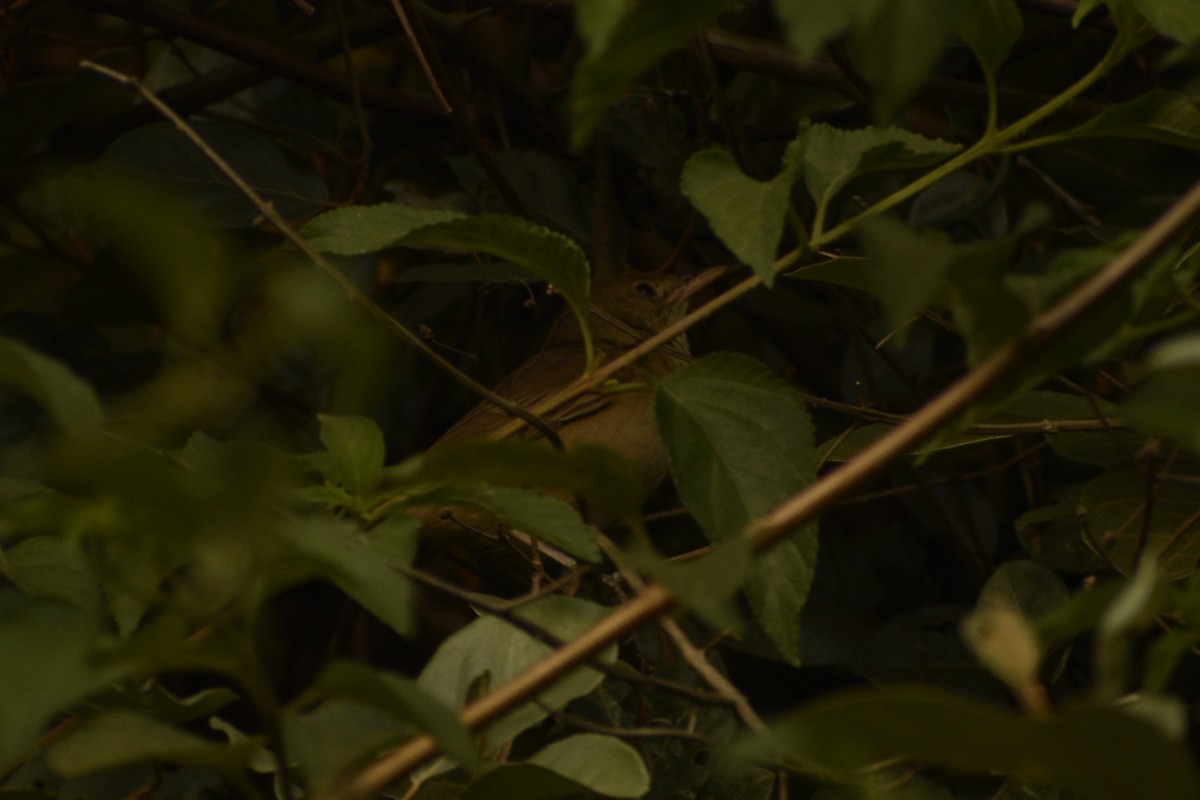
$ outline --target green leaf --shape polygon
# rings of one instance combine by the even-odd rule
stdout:
[[[611,736],[584,733],[571,736],[548,745],[528,759],[527,764],[541,767],[567,779],[587,790],[606,797],[631,798],[641,797],[650,790],[650,777],[639,753],[623,741]]]
[[[325,668],[296,704],[302,706],[329,697],[352,700],[389,714],[435,737],[442,751],[473,772],[481,768],[473,737],[452,710],[420,688],[414,680],[357,662],[337,661]]]
[[[118,709],[96,716],[55,744],[47,752],[47,760],[56,771],[70,777],[145,761],[158,761],[211,768],[227,776],[236,776],[262,746],[261,739],[251,738],[235,744],[218,744],[181,730],[151,717]]]
[[[1122,410],[1141,429],[1169,437],[1195,452],[1200,451],[1200,420],[1196,419],[1194,399],[1200,388],[1200,335],[1191,334],[1178,337],[1161,345],[1152,352],[1146,363],[1146,368],[1152,370],[1150,376],[1122,406]]]
[[[590,282],[590,267],[586,256],[577,243],[568,237],[519,217],[496,214],[467,215],[446,211],[414,208],[397,204],[384,204],[370,207],[351,207],[328,212],[306,225],[302,233],[312,246],[320,251],[351,255],[400,246],[439,248],[484,253],[498,257],[527,270],[552,284],[576,314],[590,344],[590,335],[586,323]]]
[[[104,422],[104,413],[99,400],[92,388],[60,362],[50,358],[12,339],[0,337],[0,385],[12,386],[38,402],[61,431],[68,435],[77,435],[97,428]]]
[[[718,543],[739,535],[744,527],[816,479],[816,464],[811,422],[804,406],[784,382],[755,360],[732,354],[713,354],[668,376],[656,386],[656,413],[679,493],[711,542]],[[816,525],[809,523],[755,561],[746,590],[761,624],[788,660],[798,660],[799,616],[811,584],[817,548]]]
[[[90,565],[77,546],[60,536],[35,536],[23,540],[0,552],[0,573],[28,596],[63,600],[85,611],[97,612],[101,609],[103,598],[100,586]]]
[[[1193,45],[1200,41],[1200,8],[1194,0],[1129,0],[1131,6],[1147,20],[1159,33],[1175,39],[1185,45]]]
[[[460,709],[478,692],[482,681],[485,689],[501,686],[551,652],[551,647],[503,620],[491,616],[478,619],[454,634],[441,645],[417,678],[419,687],[450,708]],[[603,673],[589,667],[580,667],[566,674],[537,696],[538,703],[526,703],[487,727],[485,752],[489,752],[545,718],[549,711],[591,691],[603,681]],[[580,599],[551,595],[520,609],[519,616],[565,641],[578,635],[606,616],[607,609]],[[606,661],[614,660],[616,651],[613,645],[599,656]]]
[[[98,627],[93,617],[61,604],[47,602],[31,602],[0,610],[0,652],[9,655],[0,659],[0,706],[5,710],[0,716],[0,769],[6,768],[12,759],[22,752],[54,714],[64,711],[119,677],[113,669],[100,666],[92,658]]]
[[[1147,484],[1143,470],[1131,465],[1107,471],[1090,482],[1080,499],[1092,541],[1099,544],[1107,561],[1123,573],[1132,574],[1138,543],[1144,538],[1147,557],[1157,555],[1158,566],[1165,580],[1176,580],[1193,574],[1200,559],[1200,521],[1196,513],[1200,506],[1200,488],[1193,484],[1174,481],[1157,481],[1154,487],[1153,504],[1147,509]]]
[[[879,6],[888,0],[846,0],[842,2],[829,2],[825,0],[774,0],[773,5],[777,16],[782,24],[787,42],[803,59],[810,60],[816,57],[826,42],[840,36],[873,16]]]
[[[713,552],[702,557],[678,563],[661,558],[654,554],[634,548],[626,550],[626,555],[637,569],[670,590],[682,605],[716,629],[733,628],[741,621],[734,602],[753,567],[753,555],[749,540],[743,537],[731,537],[714,546]]]
[[[586,255],[577,243],[563,235],[518,217],[493,214],[486,214],[459,218],[418,228],[404,236],[403,245],[455,249],[491,254],[527,269],[552,284],[564,298],[575,314],[585,335],[585,345],[591,358],[590,332],[587,322],[590,281],[590,267]]]
[[[282,716],[281,724],[289,752],[303,773],[308,787],[316,794],[329,797],[342,784],[351,768],[364,765],[389,747],[395,747],[413,735],[414,729],[377,705],[334,697],[312,709],[298,712],[290,710]]]
[[[602,554],[593,534],[574,507],[559,499],[534,490],[490,486],[485,484],[454,483],[407,499],[405,506],[466,507],[481,510],[496,517],[507,525],[588,562],[597,563],[602,559]]]
[[[609,107],[618,100],[631,82],[670,53],[731,5],[730,0],[698,0],[684,4],[662,3],[633,3],[610,0],[581,0],[577,5],[577,28],[587,47],[587,53],[578,65],[572,86],[571,103],[572,128],[571,141],[573,149],[581,148]]]
[[[882,217],[865,220],[859,228],[860,238],[874,265],[873,270],[859,269],[859,277],[874,279],[874,289],[887,309],[889,324],[899,329],[917,311],[929,304],[949,306],[967,342],[970,364],[978,363],[993,350],[1018,334],[1032,312],[1005,280],[1017,253],[1021,240],[1044,221],[1044,214],[1035,209],[1005,237],[963,245],[952,244],[941,234],[914,231],[895,219]]]
[[[555,800],[559,798],[576,798],[590,795],[586,787],[545,767],[525,762],[501,764],[485,773],[468,785],[461,795],[462,800],[492,800],[496,798],[521,798],[525,800]]]
[[[1152,90],[1132,100],[1111,106],[1081,125],[1050,137],[1053,141],[1106,137],[1148,140],[1194,150],[1200,149],[1200,109],[1187,94],[1169,90]]]
[[[966,3],[955,0],[888,0],[878,5],[874,13],[857,26],[855,33],[855,50],[864,72],[874,90],[873,102],[876,120],[890,121],[915,94],[939,60],[952,32],[959,12]]]
[[[516,439],[498,441],[472,441],[441,446],[387,469],[387,476],[401,489],[423,490],[431,484],[480,481],[495,485],[536,486],[559,490],[586,498],[604,511],[625,520],[640,516],[642,493],[632,469],[626,460],[609,448],[590,445],[573,446],[569,452],[557,451],[543,443]]]
[[[897,128],[868,127],[856,130],[843,130],[821,123],[811,127],[807,138],[804,156],[804,177],[809,191],[817,205],[817,216],[814,222],[814,235],[822,231],[829,204],[837,193],[857,176],[880,170],[921,167],[935,164],[961,149],[957,144],[931,139]]]
[[[409,580],[390,566],[388,560],[367,544],[352,523],[324,518],[308,518],[290,522],[280,527],[279,534],[282,549],[264,577],[264,588],[271,592],[314,578],[331,582],[402,636],[410,636],[415,630],[413,611],[413,593]]]
[[[944,691],[922,687],[880,689],[856,689],[833,694],[785,717],[767,736],[745,747],[743,755],[791,760],[804,764],[806,769],[826,770],[852,783],[861,778],[858,771],[894,758],[953,771],[988,776],[999,774],[1019,775],[1079,792],[1092,800],[1121,800],[1132,797],[1153,797],[1157,800],[1184,800],[1198,795],[1200,784],[1190,758],[1183,748],[1163,735],[1158,730],[1115,706],[1076,706],[1045,721]]]
[[[359,493],[374,487],[382,476],[385,453],[385,446],[382,433],[375,422],[369,418],[354,416],[338,416],[319,414],[320,428],[319,435],[328,452],[317,455],[314,460],[327,481],[341,486],[352,493]]]
[[[1007,58],[1013,46],[1020,36],[1023,26],[1020,13],[1014,0],[975,0],[962,4],[954,31],[971,49],[990,83],[994,82],[996,72]]]
[[[174,191],[195,212],[220,227],[249,227],[260,217],[259,211],[199,149],[169,122],[161,121],[138,127],[122,135],[109,146],[97,163],[101,168],[129,173]],[[244,125],[219,121],[195,120],[191,124],[210,146],[253,188],[285,218],[306,216],[322,209],[330,198],[325,183],[307,163],[291,158],[273,138]]]
[[[407,235],[423,227],[463,218],[464,214],[443,210],[419,208],[393,203],[368,206],[350,206],[325,212],[307,223],[299,233],[316,251],[343,256],[358,255],[388,249],[401,245]]]
[[[681,179],[681,191],[708,220],[714,231],[735,256],[752,268],[768,287],[773,284],[775,273],[773,262],[783,232],[786,213],[790,203],[791,192],[803,166],[804,133],[789,143],[784,155],[782,171],[770,181],[757,181],[743,174],[728,151],[713,149],[697,152],[685,164]]]

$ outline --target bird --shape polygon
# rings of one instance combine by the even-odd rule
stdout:
[[[640,274],[629,270],[595,281],[590,292],[589,322],[596,350],[607,362],[681,319],[687,312],[690,298],[721,275],[722,270],[716,267],[689,279],[675,274]],[[629,460],[645,496],[660,486],[668,472],[667,454],[658,432],[650,390],[581,395],[544,417],[568,450],[583,443],[605,445]],[[587,367],[584,339],[575,316],[565,309],[552,325],[541,349],[502,379],[492,391],[529,409],[578,380]],[[477,509],[425,509],[410,510],[423,520],[421,539],[425,548],[474,550],[482,563],[495,553],[497,521]],[[615,376],[621,382],[645,383],[669,374],[690,361],[687,335],[682,334],[645,356]],[[491,437],[511,420],[509,413],[484,399],[453,424],[431,448]],[[528,426],[518,435],[540,439],[544,437]],[[554,559],[568,564],[561,554],[550,552]],[[569,502],[574,498],[556,495]]]

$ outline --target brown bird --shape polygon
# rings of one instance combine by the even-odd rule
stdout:
[[[689,299],[720,276],[722,269],[712,269],[689,280],[675,275],[641,275],[626,273],[597,282],[592,288],[589,320],[596,349],[609,361],[680,319],[686,313]],[[626,391],[611,394],[584,394],[546,416],[567,449],[582,443],[601,444],[616,450],[633,464],[647,496],[663,481],[668,471],[667,456],[656,426],[651,391]],[[582,334],[573,313],[565,310],[553,325],[541,350],[503,378],[493,391],[529,409],[574,382],[584,373],[586,359]],[[429,508],[417,514],[425,521],[422,540],[440,550],[447,544],[484,553],[495,547],[496,520],[481,512],[452,508],[449,515]],[[434,446],[488,437],[512,419],[507,413],[488,401],[482,401],[450,428]],[[617,376],[621,382],[641,382],[668,374],[683,365],[689,357],[686,336],[680,335],[667,345],[647,355]],[[537,432],[527,428],[520,435],[541,438]]]

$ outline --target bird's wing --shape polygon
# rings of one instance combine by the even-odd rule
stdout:
[[[496,393],[529,409],[580,376],[583,370],[582,356],[579,347],[547,347],[510,373],[493,389]],[[510,420],[509,414],[485,399],[478,404],[440,437],[438,444],[484,437]],[[586,394],[577,397],[555,410],[545,419],[554,428],[591,415],[611,404],[611,398],[593,394]],[[537,436],[536,432],[527,429],[522,435]]]

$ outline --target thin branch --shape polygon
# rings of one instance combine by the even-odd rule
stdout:
[[[137,79],[93,62],[83,61],[81,66],[99,73],[113,80],[133,88],[175,125],[257,209],[285,238],[347,293],[350,298],[461,384],[537,430],[559,449],[563,446],[560,438],[551,426],[540,417],[522,406],[496,394],[460,370],[427,345],[419,335],[409,330],[375,303],[338,269],[302,239],[272,206],[266,201],[217,153],[209,146],[193,127],[166,105]]]
[[[91,10],[154,27],[263,69],[275,76],[287,78],[297,83],[347,103],[352,101],[352,91],[346,76],[325,69],[284,49],[272,46],[254,37],[234,32],[189,15],[151,3],[134,0],[76,0],[77,5]],[[427,102],[406,93],[379,86],[365,85],[360,88],[364,106],[398,112],[426,122],[442,118],[440,110]],[[349,32],[353,40],[360,26],[352,24]]]
[[[757,550],[766,549],[931,436],[1019,368],[1023,363],[1136,273],[1200,213],[1200,181],[1099,272],[1030,323],[1018,340],[996,351],[903,424],[870,446],[857,458],[815,483],[748,527],[745,532]],[[464,707],[459,715],[465,726],[474,729],[490,723],[636,627],[669,612],[677,602],[667,588],[652,583],[591,628],[505,684]],[[334,793],[337,798],[367,798],[438,753],[437,743],[424,734],[414,738],[362,770]]]
[[[449,114],[454,113],[454,108],[443,92],[438,78],[426,55],[425,50],[400,0],[391,0],[392,7],[403,28],[415,55],[426,77],[428,83],[444,113]]]

